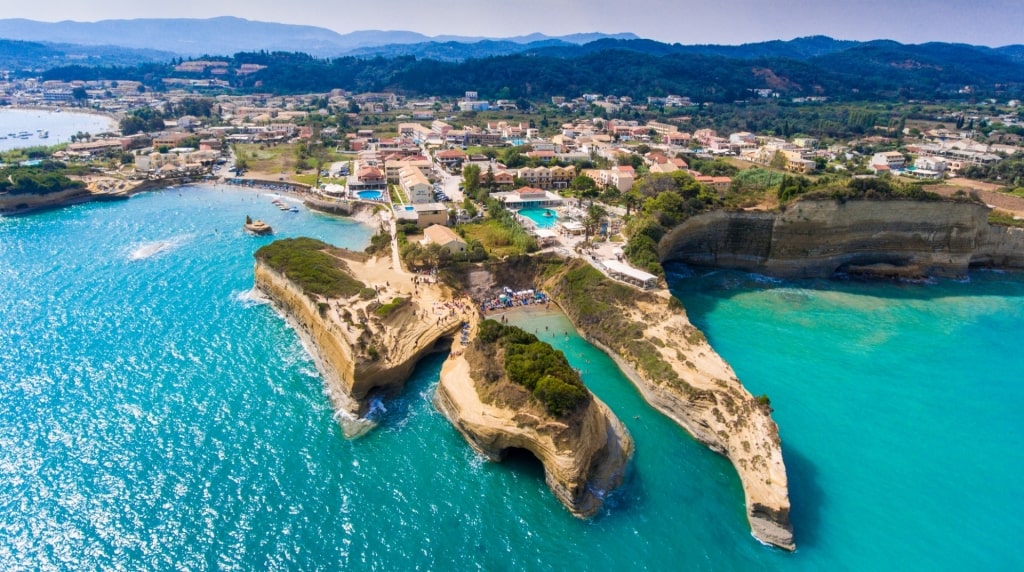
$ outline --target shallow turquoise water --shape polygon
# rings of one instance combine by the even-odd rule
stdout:
[[[729,282],[727,289],[682,293],[690,309],[754,391],[770,393],[781,424],[792,481],[799,552],[789,555],[762,546],[749,536],[739,484],[731,466],[649,408],[608,359],[573,333],[563,317],[520,314],[515,319],[564,351],[590,387],[613,408],[633,434],[638,448],[628,478],[594,520],[573,519],[546,489],[539,464],[523,458],[499,465],[482,462],[430,403],[444,356],[427,358],[371,434],[354,442],[343,439],[312,363],[278,315],[250,298],[253,250],[273,239],[246,237],[240,227],[246,214],[266,220],[280,236],[309,235],[356,249],[366,243],[372,229],[325,216],[278,211],[266,194],[193,187],[138,196],[127,202],[86,205],[19,218],[0,218],[0,457],[0,570],[75,569],[399,570],[414,569],[559,570],[796,569],[1020,568],[1020,557],[1008,549],[1020,535],[1018,487],[1007,479],[1020,470],[1021,430],[1011,410],[1020,400],[1020,365],[1012,360],[1012,332],[1020,332],[1022,282],[988,274],[967,285],[942,283],[928,302],[896,292],[878,301],[862,293],[775,288]],[[849,297],[874,325],[900,315],[897,327],[841,327],[857,334],[847,343],[900,343],[892,363],[858,361],[872,353],[858,346],[829,347],[831,307]],[[936,364],[947,370],[954,357],[968,363],[951,385],[933,371],[886,382],[870,381],[868,374]],[[926,348],[925,340],[958,334],[980,328],[1011,335],[964,341],[957,350]],[[779,301],[733,307],[734,302],[782,295],[799,309],[810,298],[815,312],[781,311]],[[786,336],[761,326],[781,327],[785,316],[801,316]],[[915,331],[944,334],[909,338],[901,334],[904,322],[916,322]],[[999,364],[976,363],[995,350],[1010,352]],[[781,359],[797,349],[795,366]]]
[[[719,271],[699,276],[674,276],[675,289],[693,319],[754,394],[768,393],[780,426],[789,474],[799,550],[795,560],[840,563],[849,569],[1023,569],[1024,558],[1018,547],[1024,532],[1020,479],[1024,469],[1024,425],[1018,406],[1024,398],[1024,366],[1018,333],[1024,330],[1024,274],[974,272],[969,283],[943,281],[929,285],[849,282],[781,282],[739,273]]]

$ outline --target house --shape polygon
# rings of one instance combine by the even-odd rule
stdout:
[[[399,182],[399,172],[406,167],[412,167],[416,168],[425,175],[428,175],[432,169],[432,164],[427,158],[416,155],[403,158],[399,158],[395,155],[385,158],[384,164],[386,176],[389,182]]]
[[[901,169],[905,166],[905,158],[900,152],[894,151],[887,152],[881,152],[873,155],[869,163],[870,166],[885,166],[888,170]]]
[[[458,167],[467,159],[467,154],[459,149],[452,149],[448,150],[438,151],[435,156],[436,160],[442,165],[446,167]]]
[[[947,162],[941,158],[930,156],[920,156],[915,159],[914,164],[915,169],[920,170],[934,171],[941,173],[947,169]]]
[[[351,190],[359,190],[382,189],[386,189],[386,177],[378,168],[370,166],[361,166],[358,170],[354,179],[350,178],[348,185]]]
[[[438,224],[434,224],[425,228],[422,244],[426,245],[433,244],[437,244],[448,250],[452,254],[466,252],[466,241],[449,228]]]
[[[416,166],[405,166],[399,172],[399,184],[412,204],[432,202],[431,187],[430,183],[426,176]]]
[[[493,184],[494,186],[505,187],[510,187],[514,185],[515,176],[512,172],[503,169],[495,170],[489,168],[482,177],[484,184]]]

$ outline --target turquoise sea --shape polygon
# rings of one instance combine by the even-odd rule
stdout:
[[[918,286],[774,283],[739,274],[679,277],[673,281],[694,318],[754,392],[772,396],[790,470],[799,551],[788,554],[762,546],[749,535],[739,483],[728,461],[708,451],[646,405],[609,359],[575,335],[560,316],[519,314],[514,319],[564,351],[587,383],[628,426],[638,448],[627,480],[594,519],[571,518],[546,488],[538,462],[518,457],[500,465],[482,462],[430,403],[444,355],[425,359],[399,397],[388,402],[380,426],[361,440],[344,440],[312,363],[282,319],[251,296],[253,251],[273,238],[246,237],[240,227],[246,213],[269,221],[280,236],[308,235],[357,249],[367,243],[371,228],[318,214],[282,212],[256,192],[190,187],[140,195],[126,202],[84,205],[0,221],[0,570],[165,569],[288,570],[623,570],[1020,569],[1021,506],[1022,425],[1012,409],[1022,400],[1022,367],[1014,338],[1024,324],[1024,279],[986,272],[970,282]]]

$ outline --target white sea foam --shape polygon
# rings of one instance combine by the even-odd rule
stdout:
[[[264,304],[269,304],[269,300],[262,292],[255,288],[246,290],[233,292],[232,295],[232,299],[240,303],[243,307],[247,308]]]
[[[128,260],[133,261],[145,260],[171,251],[183,245],[191,239],[192,235],[180,235],[169,239],[139,243],[132,245],[132,249],[128,255]]]

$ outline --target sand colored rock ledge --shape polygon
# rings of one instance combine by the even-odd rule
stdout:
[[[673,303],[668,291],[640,292],[612,282],[581,261],[571,261],[545,284],[546,289],[586,339],[610,355],[652,406],[676,422],[700,442],[729,459],[738,473],[744,492],[748,519],[753,535],[762,542],[788,550],[796,549],[789,514],[788,482],[777,425],[771,417],[771,408],[754,398],[737,378],[731,368],[711,347],[701,332],[690,323],[683,308]]]
[[[439,284],[419,285],[415,293],[410,277],[392,270],[385,259],[371,259],[364,262],[353,259],[344,261],[350,272],[370,284],[391,284],[381,296],[383,301],[400,296],[409,297],[407,302],[384,318],[375,315],[372,308],[376,300],[366,300],[356,296],[344,299],[331,299],[307,294],[285,276],[258,259],[255,268],[255,285],[296,331],[324,379],[326,390],[341,420],[347,437],[355,437],[369,427],[364,418],[374,396],[391,393],[402,387],[418,361],[427,354],[438,349],[457,332],[461,322],[458,315],[436,312],[433,303],[450,299]],[[361,316],[369,316],[366,327],[354,326]]]
[[[666,234],[658,245],[662,261],[678,261],[697,265],[736,269],[785,278],[829,278],[838,273],[863,273],[871,276],[901,278],[927,276],[964,277],[972,266],[993,266],[1005,268],[1024,268],[1024,231],[988,225],[989,207],[971,202],[894,200],[807,200],[796,200],[782,212],[736,212],[716,211],[692,217]]]
[[[558,499],[574,515],[581,518],[591,516],[599,510],[606,493],[621,484],[625,469],[633,451],[633,442],[624,426],[603,403],[593,396],[581,409],[564,420],[547,415],[542,409],[511,407],[492,402],[486,404],[477,388],[481,380],[475,379],[465,355],[452,355],[443,365],[434,403],[476,451],[493,461],[500,461],[511,447],[529,450],[544,466],[546,483]]]

